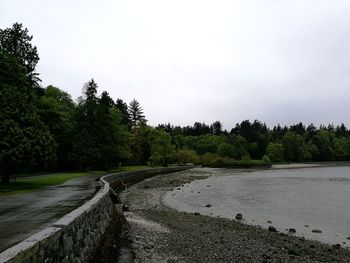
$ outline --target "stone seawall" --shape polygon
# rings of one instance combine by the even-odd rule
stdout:
[[[114,188],[118,192],[128,185],[135,183],[153,175],[176,172],[192,168],[193,167],[170,167],[168,168],[159,168],[119,173],[107,175],[101,178],[102,187],[94,197],[83,205],[66,215],[51,226],[33,235],[25,240],[1,253],[0,256],[0,263],[15,263],[20,262],[31,263],[44,262],[48,263],[59,262],[88,262],[92,252],[103,235],[108,225],[114,206],[110,195],[111,188]]]

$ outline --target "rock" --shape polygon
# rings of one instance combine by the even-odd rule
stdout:
[[[198,212],[194,212],[194,215],[200,215],[200,213]]]
[[[334,244],[333,247],[335,249],[337,249],[341,248],[341,245],[339,244]]]
[[[296,233],[296,229],[295,228],[291,228],[287,231],[290,233]]]
[[[267,223],[270,224],[273,222],[269,220],[268,219]]]
[[[238,220],[242,220],[243,218],[242,214],[241,213],[237,213],[239,214],[236,214],[235,219]]]
[[[268,231],[273,232],[277,232],[277,229],[275,227],[271,226],[269,226],[268,229]]]
[[[350,240],[350,237],[347,237],[348,240]]]
[[[148,185],[144,185],[144,189],[149,189],[151,187]]]
[[[204,206],[208,208],[211,207],[211,204],[207,204],[207,205]]]
[[[125,211],[130,211],[129,206],[127,204],[123,204],[122,206],[122,210]]]
[[[305,227],[309,227],[309,225],[304,225]]]
[[[315,233],[322,233],[322,231],[318,229],[313,229],[312,232]]]
[[[177,188],[177,190],[180,190],[182,188]]]
[[[289,248],[288,250],[288,254],[294,256],[298,256],[299,255],[298,251],[292,248]]]

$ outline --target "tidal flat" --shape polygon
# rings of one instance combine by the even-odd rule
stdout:
[[[350,250],[339,246],[330,245],[280,232],[272,232],[262,227],[251,225],[235,220],[204,215],[199,212],[182,212],[168,207],[164,199],[172,191],[179,191],[194,182],[203,182],[222,169],[210,169],[196,168],[188,171],[153,177],[135,185],[120,194],[121,201],[128,207],[125,216],[129,224],[129,234],[132,241],[132,249],[135,256],[135,262],[350,262]]]
[[[314,168],[269,170],[250,172],[239,172],[228,169],[217,169],[212,172],[212,176],[204,180],[194,181],[170,192],[165,195],[164,200],[167,205],[177,210],[187,212],[198,212],[207,215],[234,219],[237,214],[242,214],[242,222],[253,225],[258,225],[267,228],[272,225],[280,232],[292,233],[300,237],[317,240],[330,244],[339,244],[345,247],[350,245],[350,201],[350,167],[342,166],[338,167],[320,167]]]

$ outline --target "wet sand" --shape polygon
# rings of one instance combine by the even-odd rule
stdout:
[[[259,227],[246,225],[238,221],[201,215],[196,213],[183,213],[166,207],[162,201],[164,194],[194,180],[199,180],[209,177],[214,170],[210,169],[196,168],[191,170],[172,174],[156,176],[137,184],[122,192],[120,197],[123,203],[127,205],[129,211],[125,212],[125,216],[130,226],[130,236],[135,257],[135,262],[350,262],[350,250],[335,246],[326,245],[316,241],[311,241],[277,232],[271,232]]]
[[[216,170],[215,175],[203,180],[194,181],[180,188],[167,193],[164,198],[166,205],[183,212],[199,212],[204,215],[219,216],[234,219],[237,213],[243,214],[244,223],[262,226],[266,228],[272,224],[280,232],[288,233],[290,228],[295,229],[295,235],[329,244],[339,244],[345,247],[349,247],[350,243],[347,239],[350,235],[350,205],[349,201],[350,193],[350,167],[342,166],[338,167],[321,167],[293,169],[266,170],[248,173],[232,174],[230,169]],[[315,234],[314,230],[321,230]]]

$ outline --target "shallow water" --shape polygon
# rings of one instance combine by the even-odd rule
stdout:
[[[237,213],[242,213],[245,223],[267,227],[272,224],[279,232],[286,232],[290,228],[296,228],[296,236],[303,236],[309,239],[313,239],[332,244],[338,243],[346,247],[350,247],[350,240],[346,239],[350,236],[350,167],[324,167],[318,168],[271,170],[238,174],[226,169],[213,169],[213,176],[203,180],[194,181],[179,188],[167,193],[164,197],[165,204],[180,211],[193,212],[209,215],[230,218],[234,218]],[[312,233],[315,229],[323,231],[321,233]],[[208,204],[212,205],[206,208]]]

